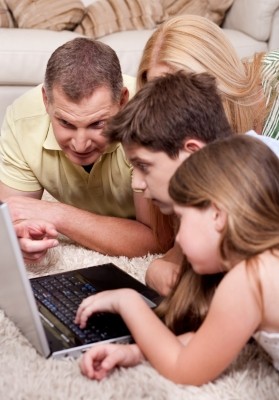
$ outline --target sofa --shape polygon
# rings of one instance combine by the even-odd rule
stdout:
[[[68,30],[54,31],[47,29],[0,28],[0,57],[1,61],[0,78],[0,125],[2,123],[6,107],[17,97],[30,88],[42,82],[44,77],[45,66],[50,55],[56,48],[65,42],[81,35],[81,33]],[[257,52],[279,49],[279,0],[234,0],[226,14],[221,26],[225,33],[236,49],[240,57],[248,57]],[[134,29],[120,31],[105,35],[97,39],[111,46],[118,54],[123,73],[136,77],[138,64],[145,44],[154,29]],[[82,0],[86,6],[95,0]]]

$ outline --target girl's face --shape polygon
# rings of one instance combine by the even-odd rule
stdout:
[[[187,258],[191,264],[194,271],[198,274],[212,274],[221,272],[221,261],[219,248],[222,228],[224,228],[225,219],[224,212],[211,205],[205,209],[201,209],[194,207],[183,207],[176,204],[174,206],[174,210],[180,220],[180,226],[175,240],[178,242]]]

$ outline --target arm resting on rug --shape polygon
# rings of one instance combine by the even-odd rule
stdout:
[[[124,255],[128,257],[140,256],[150,253],[161,252],[151,228],[149,215],[150,211],[149,203],[140,194],[135,194],[135,204],[137,220],[98,215],[72,206],[57,202],[39,200],[42,195],[42,191],[28,193],[30,194],[27,198],[28,192],[23,192],[12,189],[1,183],[0,188],[1,198],[7,202],[13,221],[27,219],[43,219],[48,222],[54,224],[58,232],[62,233],[78,243],[93,250],[105,254],[117,256]]]
[[[146,358],[157,371],[167,378],[177,383],[195,385],[202,385],[217,378],[234,360],[258,327],[261,322],[261,309],[247,279],[243,283],[239,278],[239,274],[234,274],[233,279],[228,279],[229,273],[220,283],[213,298],[209,312],[204,322],[198,330],[189,341],[187,345],[183,345],[179,339],[168,329],[147,305],[139,294],[129,289],[123,289],[104,292],[89,297],[82,302],[78,310],[75,322],[79,324],[81,328],[85,327],[88,317],[95,312],[102,311],[116,312],[122,316],[139,348]],[[131,353],[122,357],[127,367],[127,359],[131,360],[131,365],[141,360],[138,354],[133,359],[131,350],[128,346],[126,351]],[[237,286],[238,296],[234,295]],[[99,356],[98,363],[102,364]]]
[[[91,379],[101,380],[104,378],[117,366],[128,367],[136,366],[146,359],[136,344],[129,345],[123,344],[108,344],[106,345],[94,346],[85,352],[80,362],[81,373]],[[194,333],[187,333],[178,337],[183,345],[187,345]]]

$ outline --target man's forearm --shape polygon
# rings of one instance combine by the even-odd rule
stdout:
[[[50,214],[49,217],[56,227],[58,231],[80,244],[91,249],[99,252],[105,254],[117,256],[123,255],[130,257],[142,256],[148,253],[158,253],[160,250],[151,228],[138,221],[121,218],[102,216],[67,205],[60,203],[52,203],[51,218]]]

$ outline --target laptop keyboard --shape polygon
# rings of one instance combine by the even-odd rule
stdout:
[[[35,279],[31,280],[31,284],[35,298],[40,303],[64,325],[77,337],[80,344],[85,344],[97,342],[103,340],[107,340],[115,337],[129,335],[129,332],[123,321],[119,315],[108,313],[97,313],[90,317],[85,329],[81,329],[73,322],[76,314],[77,309],[83,299],[97,292],[97,289],[90,283],[86,282],[78,277],[75,270],[74,275],[68,274],[61,274],[54,276],[41,277],[37,280]]]

